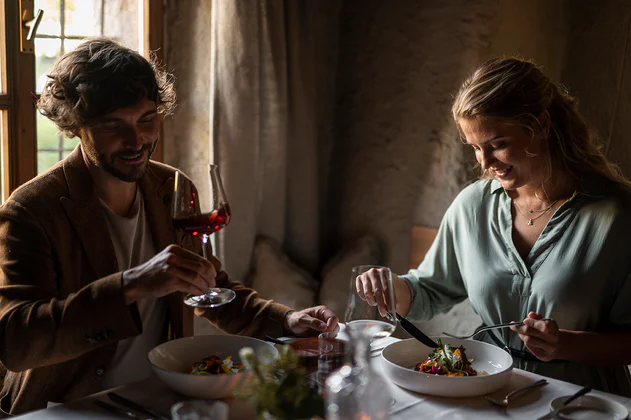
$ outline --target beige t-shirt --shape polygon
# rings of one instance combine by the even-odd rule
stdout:
[[[102,383],[102,389],[107,389],[147,378],[153,374],[147,355],[150,350],[163,341],[166,319],[166,308],[164,299],[141,299],[137,301],[143,328],[142,333],[137,336],[122,340],[118,344],[116,353],[110,366],[105,372]],[[135,200],[129,214],[125,217],[117,215],[102,200],[101,202],[116,254],[119,270],[123,271],[141,264],[152,258],[156,253],[155,248],[145,214],[144,202],[141,192],[137,188]]]

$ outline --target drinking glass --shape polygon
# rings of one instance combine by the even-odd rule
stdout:
[[[175,228],[193,236],[201,239],[204,258],[209,258],[211,254],[210,235],[220,230],[230,223],[231,215],[230,207],[225,194],[217,165],[209,164],[207,165],[194,165],[190,172],[190,179],[180,171],[176,171],[175,178],[172,221]],[[183,303],[194,307],[211,308],[228,303],[234,299],[236,295],[233,290],[222,288],[211,288],[208,292],[202,295],[186,295]]]
[[[376,339],[389,337],[395,330],[397,325],[394,289],[391,270],[387,267],[372,265],[362,265],[351,268],[351,274],[350,291],[348,304],[344,319],[345,325],[345,332],[354,343],[355,353],[354,351],[355,364],[359,366],[365,365],[363,370],[376,378],[380,375],[371,372],[368,356],[363,351],[363,343],[370,347],[370,343]],[[383,300],[384,314],[380,313],[378,306],[372,306],[360,297],[357,291],[359,275],[370,272],[378,279],[376,286],[384,292],[379,294]],[[384,397],[387,397],[389,407],[394,405],[397,401],[388,395],[384,389]],[[379,383],[380,379],[372,379],[375,383]],[[372,294],[376,299],[376,294]]]
[[[228,420],[229,409],[228,404],[222,401],[189,400],[176,403],[171,408],[172,420]]]
[[[318,335],[318,358],[316,375],[315,379],[317,383],[320,393],[324,394],[325,379],[335,371],[342,367],[349,357],[350,349],[346,342],[338,337],[338,332],[325,332]]]
[[[351,277],[350,292],[348,304],[344,319],[347,333],[351,336],[360,334],[371,340],[388,337],[393,333],[397,325],[392,276],[391,270],[387,267],[367,265],[353,267],[351,271]],[[372,306],[367,302],[361,299],[357,291],[357,279],[359,275],[372,271],[379,279],[378,287],[380,287],[383,292],[384,305],[386,309],[384,314],[379,313],[378,306]]]

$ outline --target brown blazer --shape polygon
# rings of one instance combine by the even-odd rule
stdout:
[[[15,191],[0,209],[0,361],[7,370],[0,396],[0,408],[4,413],[17,414],[45,407],[48,401],[64,402],[99,391],[101,378],[116,353],[117,341],[143,333],[136,304],[125,306],[122,291],[122,274],[119,269],[101,206],[79,146],[69,157]],[[198,313],[229,333],[253,335],[282,334],[282,321],[290,308],[257,297],[256,292],[230,280],[217,259],[213,257],[219,286],[232,288],[238,296],[232,303],[223,307]],[[139,183],[145,203],[146,214],[156,248],[160,250],[182,239],[172,226],[170,215],[174,168],[151,161],[147,173]],[[166,296],[169,322],[164,331],[165,340],[193,334],[193,312],[182,303],[182,293]]]

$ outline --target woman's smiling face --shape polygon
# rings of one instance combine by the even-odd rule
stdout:
[[[536,188],[543,182],[546,162],[545,151],[541,133],[537,133],[533,136],[524,128],[518,125],[475,119],[460,119],[458,123],[466,139],[466,143],[474,149],[476,159],[484,170],[490,171],[501,183],[505,190],[514,190],[526,186]]]

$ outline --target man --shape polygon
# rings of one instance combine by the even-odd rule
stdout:
[[[0,399],[0,408],[6,413],[15,414],[46,407],[48,402],[65,402],[100,390],[145,378],[151,374],[146,352],[161,342],[192,334],[193,311],[182,304],[183,293],[201,294],[213,286],[230,288],[237,293],[234,301],[221,307],[196,312],[230,333],[254,335],[306,334],[337,329],[337,317],[324,306],[295,312],[280,304],[258,298],[256,292],[230,280],[215,257],[208,260],[193,252],[196,244],[173,229],[170,216],[174,168],[149,160],[157,144],[160,118],[173,110],[175,97],[171,78],[137,53],[103,37],[87,41],[57,61],[39,101],[40,112],[52,120],[63,133],[80,137],[80,144],[69,157],[15,191],[0,209],[0,360],[7,370]],[[186,241],[185,247],[173,245]]]

